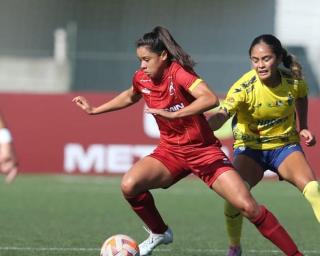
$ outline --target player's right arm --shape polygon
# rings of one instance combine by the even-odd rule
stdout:
[[[92,115],[97,114],[114,111],[125,108],[139,101],[141,97],[141,95],[136,92],[133,88],[134,87],[130,87],[129,89],[124,91],[109,101],[108,101],[101,105],[96,107],[92,106],[88,100],[84,97],[83,96],[79,96],[75,97],[72,101],[74,102],[87,113]]]
[[[213,114],[212,112],[207,120],[210,126],[213,131],[215,131],[222,127],[225,122],[234,114],[237,112],[239,103],[243,100],[243,93],[239,88],[239,83],[237,82],[230,88],[225,99],[221,102],[219,108],[218,106],[218,110],[213,110]]]
[[[225,110],[226,109],[220,108],[216,111],[214,113],[210,115],[208,119],[207,119],[211,129],[214,131],[215,131],[221,128],[225,122],[229,119],[229,116]]]

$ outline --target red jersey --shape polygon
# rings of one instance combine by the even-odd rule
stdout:
[[[191,95],[190,90],[202,81],[197,75],[186,71],[182,66],[175,62],[171,62],[173,63],[166,69],[160,82],[156,83],[149,78],[142,70],[138,70],[133,77],[133,86],[135,93],[142,95],[148,107],[158,109],[166,109],[167,111],[174,112],[179,110],[191,104],[196,99]],[[160,144],[182,146],[187,145],[199,147],[211,145],[216,144],[214,145],[220,146],[220,142],[218,140],[213,134],[205,117],[202,113],[196,115],[170,120],[160,116],[154,115],[160,131]]]

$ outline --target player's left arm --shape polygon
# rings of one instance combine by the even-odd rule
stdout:
[[[159,115],[169,119],[173,119],[180,118],[193,115],[200,114],[213,108],[219,106],[219,100],[215,93],[213,92],[203,80],[199,79],[194,82],[194,86],[189,87],[189,93],[196,99],[192,103],[185,107],[175,112],[169,112],[165,110],[161,109],[147,109],[146,112],[149,113]]]
[[[306,147],[307,146],[313,146],[316,144],[316,140],[315,135],[312,134],[308,127],[308,98],[306,95],[305,97],[297,98],[296,101],[296,112],[298,116],[299,124],[299,133],[305,140]]]

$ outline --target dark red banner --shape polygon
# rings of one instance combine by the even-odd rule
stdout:
[[[94,116],[87,115],[72,102],[73,97],[77,95],[72,93],[62,94],[21,94],[1,93],[0,98],[0,109],[13,135],[15,146],[19,160],[21,172],[30,173],[42,172],[47,173],[90,174],[99,174],[122,173],[129,169],[135,161],[151,152],[158,142],[158,130],[152,116],[144,114],[144,105],[142,101],[134,106],[115,112]],[[320,99],[310,99],[309,124],[311,130],[316,134],[320,134],[320,123],[317,119],[317,112],[320,107]],[[304,147],[308,159],[314,169],[320,178],[319,144],[311,148]],[[226,154],[232,153],[232,145],[231,128],[227,126],[216,134],[222,141]],[[94,105],[98,105],[112,98],[116,94],[106,93],[82,93]]]

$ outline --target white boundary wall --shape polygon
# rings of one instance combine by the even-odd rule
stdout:
[[[320,11],[320,0],[307,0],[303,1],[299,0],[277,0],[276,3],[275,28],[275,33],[285,45],[302,46],[306,48],[307,56],[311,63],[313,71],[316,76],[319,87],[320,81]]]

